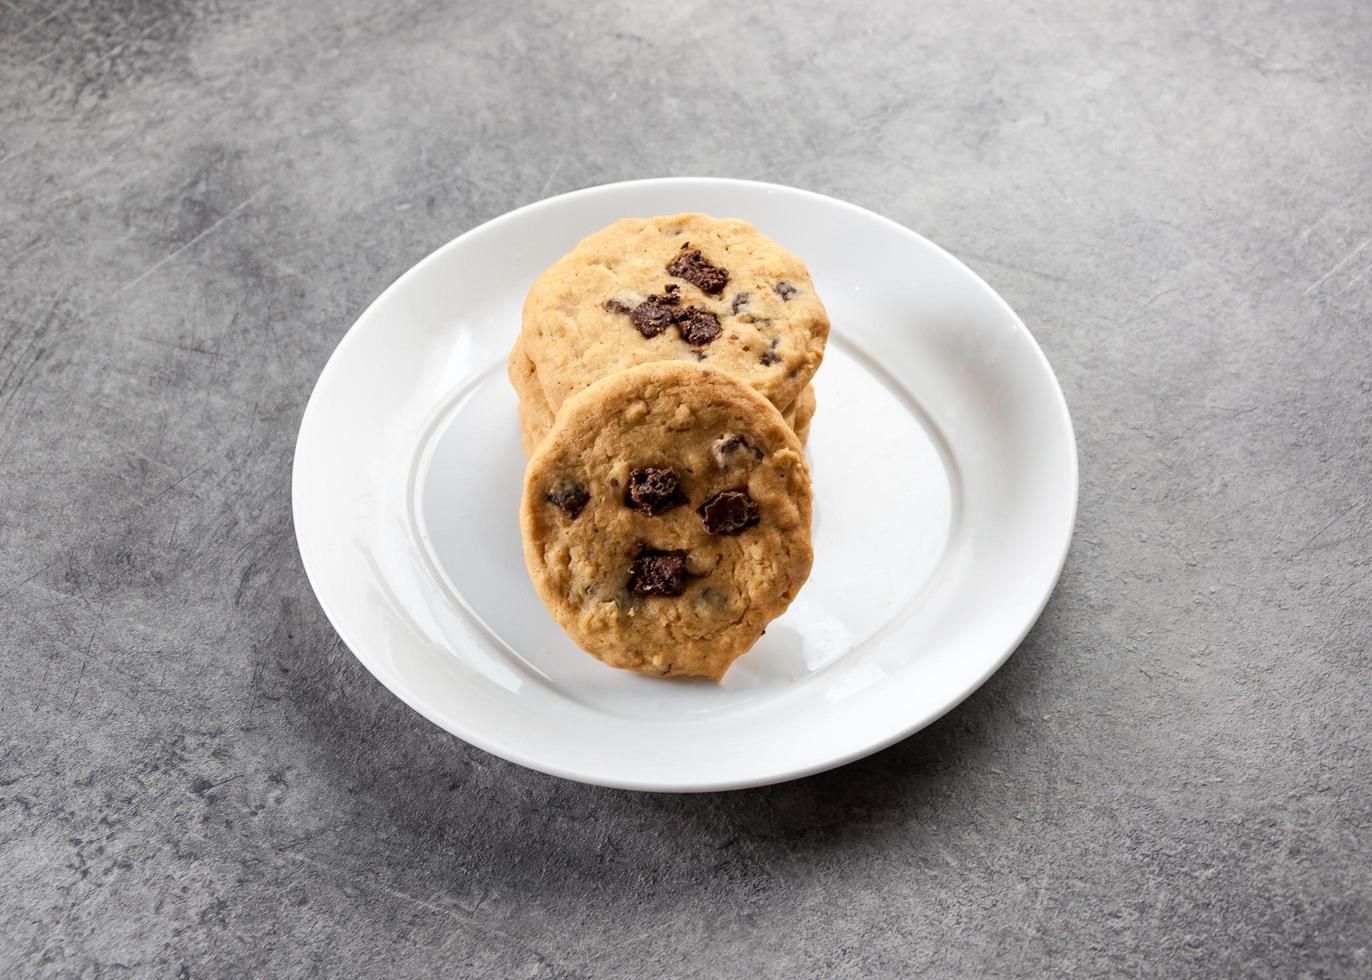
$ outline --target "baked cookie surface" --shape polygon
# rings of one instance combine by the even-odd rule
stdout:
[[[715,366],[746,382],[783,410],[792,406],[819,367],[829,330],[829,320],[804,264],[746,221],[689,213],[674,216],[624,219],[591,234],[537,278],[527,296],[523,311],[523,343],[553,412],[572,394],[625,367],[657,361],[685,360]]]
[[[807,444],[811,424],[817,408],[817,401],[813,383],[804,389],[791,409],[783,413],[783,415],[803,446]]]
[[[554,420],[554,415],[546,400],[543,390],[537,379],[535,366],[525,352],[522,336],[516,338],[507,362],[507,375],[517,395],[521,440],[526,457],[531,456],[551,428]]]
[[[583,649],[612,666],[661,675],[720,678],[791,602],[811,570],[811,486],[799,439],[771,403],[727,373],[690,362],[662,362],[635,367],[603,379],[567,401],[527,466],[520,516],[526,563],[540,596],[558,622]]]
[[[530,456],[552,427],[554,415],[537,380],[536,369],[524,350],[522,338],[517,338],[508,360],[508,376],[518,396],[521,440],[526,456]],[[812,384],[806,387],[793,405],[783,411],[783,417],[798,437],[802,445],[806,444],[810,424],[816,409],[815,393]]]

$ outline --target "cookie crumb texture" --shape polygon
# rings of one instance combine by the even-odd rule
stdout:
[[[528,465],[521,512],[526,562],[543,602],[578,645],[608,665],[663,676],[696,676],[720,680],[734,660],[751,648],[773,618],[783,613],[807,578],[811,567],[811,484],[798,438],[775,407],[746,385],[716,369],[684,361],[643,365],[608,377],[568,400]],[[574,509],[565,506],[570,488],[573,492]]]
[[[523,316],[523,341],[552,414],[573,394],[625,367],[660,361],[691,361],[722,369],[750,384],[784,412],[792,408],[820,365],[830,323],[804,264],[752,225],[740,220],[689,213],[666,217],[622,219],[590,235],[536,279],[526,299]]]

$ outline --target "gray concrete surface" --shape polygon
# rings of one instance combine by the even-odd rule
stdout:
[[[0,2],[0,973],[7,976],[789,977],[984,976],[1355,977],[1372,971],[1372,676],[1372,6],[1356,0],[1287,4],[949,0],[779,7],[364,2]],[[518,769],[444,735],[383,690],[343,648],[311,596],[295,549],[287,500],[293,439],[313,379],[356,314],[409,264],[474,224],[548,194],[605,181],[669,173],[774,179],[843,197],[907,222],[968,260],[1020,311],[1055,365],[1078,425],[1083,479],[1078,533],[1055,599],[1010,664],[954,714],[886,752],[830,774],[767,790],[677,799],[586,788]]]

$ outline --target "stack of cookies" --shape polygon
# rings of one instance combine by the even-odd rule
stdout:
[[[804,264],[746,222],[684,213],[673,217],[621,220],[591,235],[536,279],[525,302],[522,329],[509,358],[509,377],[519,397],[522,440],[530,457],[520,512],[526,562],[542,601],[578,645],[608,665],[660,675],[720,678],[789,605],[811,570],[811,484],[802,449],[816,405],[811,380],[822,359],[830,324]]]

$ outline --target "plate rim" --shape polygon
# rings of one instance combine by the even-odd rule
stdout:
[[[292,458],[291,485],[292,524],[305,577],[326,619],[353,656],[395,697],[439,728],[473,746],[512,763],[551,776],[584,784],[640,792],[683,793],[717,792],[774,785],[828,771],[873,755],[937,722],[983,686],[1008,661],[1040,619],[1061,578],[1076,530],[1080,496],[1080,466],[1076,432],[1060,381],[1034,335],[1008,302],[972,268],[942,246],[894,219],[843,199],[790,185],[740,178],[705,176],[669,176],[616,181],[592,185],[533,201],[474,225],[438,247],[402,272],[361,311],[335,346],[316,379],[302,413]],[[702,184],[798,196],[838,207],[912,237],[964,270],[1009,319],[1012,329],[1024,336],[1040,370],[1051,384],[1055,414],[1065,433],[1068,453],[1065,491],[1070,495],[1065,534],[1036,606],[1014,638],[965,689],[935,712],[922,717],[865,746],[765,776],[710,780],[645,782],[574,769],[533,759],[516,747],[496,744],[476,730],[438,714],[416,699],[375,658],[367,656],[348,634],[318,586],[319,578],[301,538],[301,451],[320,408],[324,383],[358,334],[358,327],[388,297],[476,233],[572,197],[588,197],[620,189]]]

